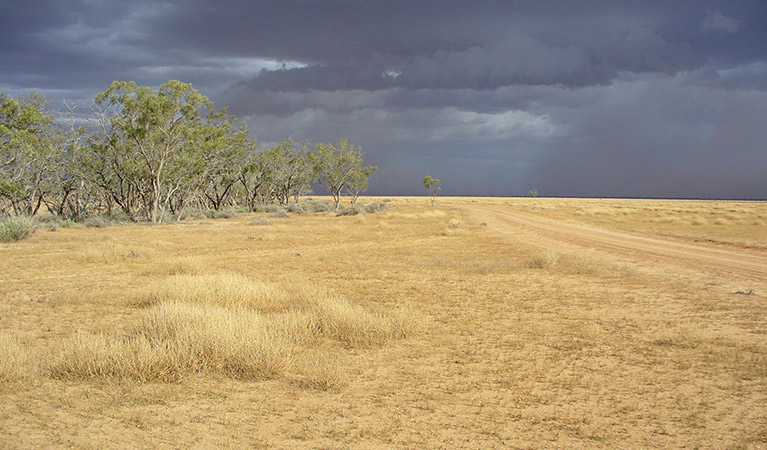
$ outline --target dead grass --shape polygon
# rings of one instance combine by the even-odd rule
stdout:
[[[130,334],[120,337],[103,334],[79,334],[66,343],[58,359],[49,370],[55,378],[75,380],[88,379],[131,379],[139,381],[179,381],[192,374],[203,372],[218,373],[238,379],[258,380],[272,378],[282,373],[302,347],[315,347],[325,338],[336,340],[348,346],[384,345],[387,341],[408,336],[418,325],[417,315],[394,312],[389,314],[373,312],[340,296],[332,296],[322,289],[299,286],[283,289],[273,284],[257,282],[239,274],[224,273],[212,275],[172,275],[153,285],[146,296],[150,306]],[[322,378],[338,372],[324,360],[315,364],[303,363],[310,371],[306,378],[312,385],[329,387],[339,384],[340,380],[321,382]]]
[[[123,338],[102,334],[79,334],[66,344],[58,360],[51,368],[51,373],[55,378],[74,379],[132,379],[140,381],[178,381],[191,374],[204,371],[221,373],[239,379],[267,379],[279,374],[290,362],[290,346],[279,337],[271,333],[264,320],[258,313],[241,309],[236,310],[206,305],[194,305],[172,302],[164,302],[150,308],[132,334]]]
[[[174,275],[160,280],[150,287],[149,291],[146,295],[147,301],[153,303],[168,301],[185,302],[230,307],[245,307],[265,311],[281,311],[291,307],[291,297],[289,293],[271,284],[256,281],[242,275],[234,273],[220,273],[207,275],[189,274]]]
[[[322,391],[337,390],[348,383],[349,377],[344,371],[338,359],[338,357],[329,352],[315,353],[304,355],[299,366],[299,370],[302,375],[298,381],[299,385],[306,388]]]
[[[188,448],[626,448],[756,448],[763,444],[767,391],[767,284],[760,278],[735,274],[686,270],[668,261],[580,249],[494,218],[488,208],[513,208],[601,229],[666,236],[756,252],[767,247],[766,207],[763,203],[596,199],[506,199],[440,198],[434,209],[427,198],[396,198],[380,213],[362,218],[294,214],[264,227],[250,224],[257,215],[155,226],[127,224],[101,228],[64,228],[0,248],[0,367],[13,372],[0,378],[0,443],[18,448]]]
[[[30,361],[28,348],[16,338],[4,333],[0,333],[0,381],[18,381],[28,375],[29,369],[28,365]]]
[[[560,259],[560,256],[556,253],[549,250],[545,250],[538,253],[533,256],[526,262],[526,266],[530,268],[537,269],[550,269],[556,266]]]

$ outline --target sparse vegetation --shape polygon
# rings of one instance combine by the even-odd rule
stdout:
[[[18,339],[0,331],[0,382],[5,381],[18,381],[23,378],[28,370],[29,357],[29,353],[26,347]]]
[[[22,216],[13,217],[0,219],[0,242],[13,242],[25,239],[32,235],[35,231],[37,226],[34,220],[28,217]]]
[[[237,213],[229,208],[242,204],[251,212],[272,204],[285,206],[310,193],[312,184],[324,184],[332,194],[337,210],[342,193],[349,195],[352,207],[367,189],[370,177],[378,168],[363,165],[361,148],[341,139],[329,144],[285,139],[270,148],[260,148],[250,137],[246,126],[224,110],[217,110],[211,101],[187,83],[171,79],[156,90],[130,81],[115,81],[94,99],[88,119],[90,127],[78,127],[72,110],[60,121],[46,108],[50,101],[36,93],[20,101],[0,94],[0,214],[33,216],[46,209],[58,217],[84,220],[97,226],[94,216],[113,216],[119,211],[130,221],[146,220],[154,223],[191,218],[233,218]],[[299,208],[295,213],[303,214],[305,209]]]
[[[435,195],[441,191],[441,184],[439,179],[433,178],[430,176],[425,176],[423,183],[424,187],[427,191],[428,194],[431,198],[431,206],[434,207],[435,203]]]
[[[767,234],[752,224],[767,213],[764,203],[520,198],[510,199],[446,198],[434,209],[419,196],[386,201],[385,213],[342,218],[326,211],[279,220],[268,217],[278,206],[216,222],[184,221],[168,226],[122,225],[100,229],[85,227],[41,233],[19,245],[2,245],[0,285],[0,424],[5,440],[21,448],[56,446],[92,447],[126,438],[140,448],[172,437],[174,446],[354,447],[499,448],[539,441],[558,447],[705,447],[746,448],[759,443],[767,372],[767,342],[763,334],[765,282],[759,276],[710,268],[716,261],[688,262],[596,247],[580,252],[580,243],[512,220],[517,213],[551,224],[583,223],[572,228],[597,229],[612,237],[627,234],[658,241],[698,232],[697,239],[674,238],[684,244],[760,259],[767,248]],[[306,211],[329,206],[328,198],[316,198],[298,203]],[[363,212],[378,199],[360,199],[355,205]],[[271,226],[254,227],[250,223],[269,219]],[[205,440],[212,434],[224,436],[226,441]]]

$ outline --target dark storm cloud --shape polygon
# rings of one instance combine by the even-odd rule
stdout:
[[[421,190],[419,179],[427,172],[442,179],[445,194],[521,194],[534,187],[544,194],[767,197],[767,181],[758,169],[767,166],[764,155],[767,76],[766,2],[760,1],[497,1],[312,0],[258,1],[76,1],[20,2],[0,0],[0,89],[15,95],[37,90],[69,101],[92,97],[116,79],[127,79],[155,87],[171,78],[190,82],[220,105],[249,120],[251,131],[264,143],[286,137],[332,140],[343,135],[364,148],[371,163],[381,166],[370,190],[380,193],[412,193]]]

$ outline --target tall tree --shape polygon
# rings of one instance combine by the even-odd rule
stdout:
[[[135,184],[143,201],[147,216],[153,223],[159,222],[172,197],[181,186],[182,180],[189,177],[188,166],[190,154],[186,139],[192,128],[200,126],[204,113],[213,110],[213,103],[190,85],[176,80],[162,84],[157,92],[148,87],[140,87],[134,82],[114,81],[110,88],[96,97],[96,103],[101,109],[104,136],[102,142],[110,156],[121,159],[128,164],[137,163],[141,180]]]
[[[62,137],[52,125],[54,115],[45,113],[43,109],[49,102],[41,94],[33,93],[26,99],[21,101],[0,94],[0,196],[8,201],[15,214],[34,215],[39,211],[46,193],[46,181],[50,177],[55,165],[57,151],[62,143]]]
[[[342,193],[350,181],[358,174],[362,164],[362,148],[353,146],[346,139],[342,138],[332,144],[319,143],[316,146],[312,157],[318,181],[329,190],[334,200],[335,210],[339,208]]]

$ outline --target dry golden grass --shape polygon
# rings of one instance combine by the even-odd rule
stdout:
[[[656,200],[439,198],[434,209],[427,198],[395,198],[378,214],[336,218],[332,213],[271,219],[269,226],[252,226],[269,215],[251,214],[228,220],[189,221],[159,226],[130,224],[99,228],[41,230],[23,242],[0,245],[0,448],[484,448],[764,448],[767,443],[767,282],[755,276],[678,266],[672,261],[565,245],[550,236],[507,224],[487,211],[491,209],[514,209],[587,226],[758,252],[767,250],[767,205],[756,202],[705,202]]]
[[[28,373],[29,353],[26,347],[16,338],[4,333],[0,333],[0,381],[17,381],[25,377]]]
[[[273,285],[253,280],[245,276],[234,273],[219,273],[205,275],[191,274],[175,275],[159,280],[150,289],[146,297],[148,302],[174,301],[206,304],[230,307],[246,307],[264,311],[280,311],[291,307],[291,297],[287,292]]]

